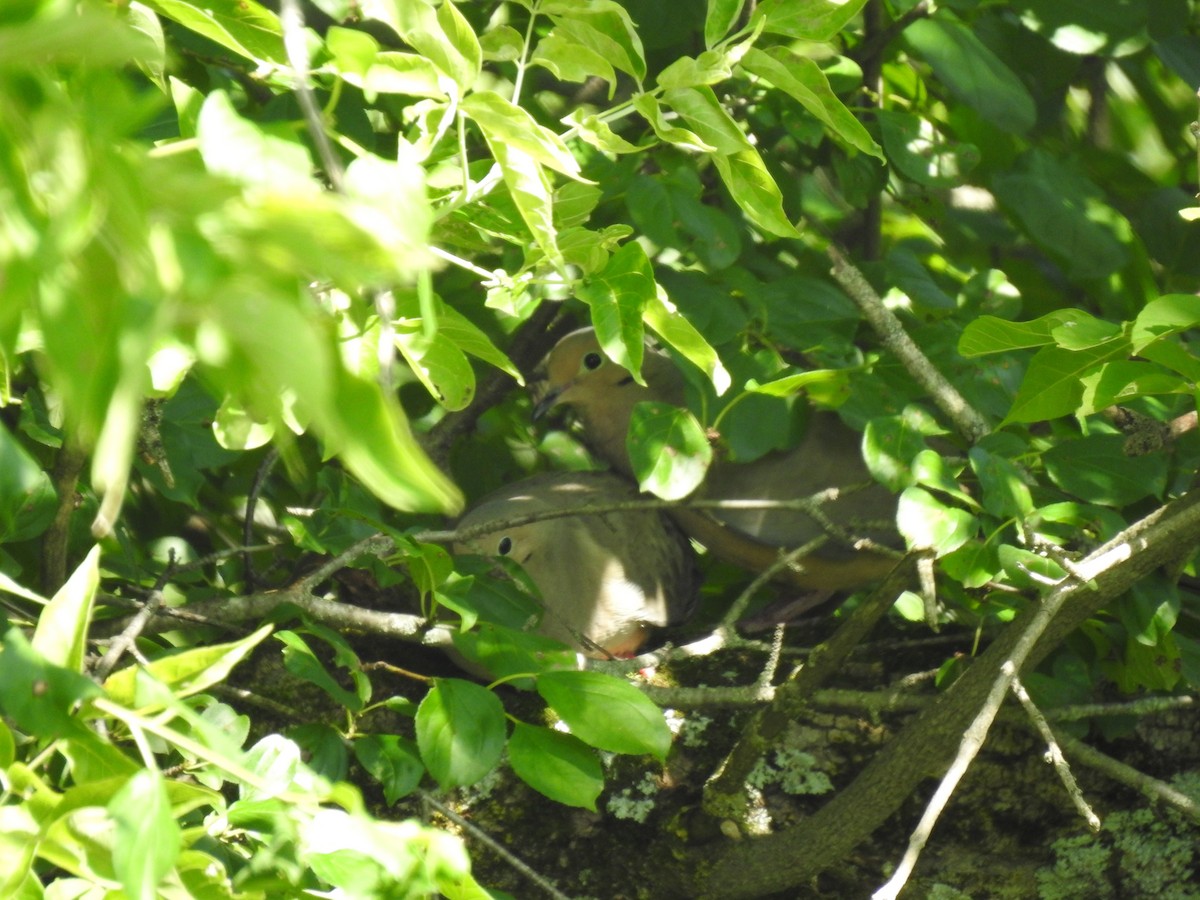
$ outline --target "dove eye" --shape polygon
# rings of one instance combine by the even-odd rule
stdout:
[[[595,370],[600,367],[603,361],[601,354],[594,352],[592,352],[585,355],[583,359],[584,368],[588,370]]]
[[[500,539],[497,547],[497,551],[499,555],[507,556],[512,551],[513,545],[512,538],[505,536]]]

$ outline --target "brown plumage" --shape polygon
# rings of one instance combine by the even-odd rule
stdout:
[[[866,527],[865,523],[894,522],[896,498],[870,478],[859,450],[860,436],[831,412],[814,412],[801,445],[745,463],[717,462],[696,495],[709,499],[788,500],[804,498],[831,487],[847,489],[867,484],[823,505],[822,511],[831,522],[849,532],[888,544],[898,544],[894,527]],[[683,378],[670,358],[647,347],[642,369],[645,386],[637,384],[628,372],[602,354],[593,329],[586,328],[568,334],[551,351],[535,375],[534,389],[537,416],[556,406],[568,406],[579,420],[583,440],[592,452],[622,473],[633,475],[625,440],[634,404],[650,399],[683,406]],[[670,512],[680,526],[717,556],[747,569],[761,571],[778,559],[780,550],[797,547],[827,533],[817,520],[800,510],[723,510],[711,512],[679,508]],[[788,573],[788,581],[800,587],[818,590],[850,589],[879,579],[895,565],[893,560],[876,552],[857,550],[831,537],[817,552],[799,561],[799,567]]]
[[[653,509],[566,516],[498,529],[456,544],[456,551],[509,557],[520,563],[541,593],[545,610],[539,631],[591,655],[631,656],[643,643],[651,626],[676,625],[686,619],[694,607],[699,580],[690,543],[668,518]],[[501,527],[505,520],[535,512],[591,506],[637,497],[636,487],[624,478],[604,472],[564,472],[542,474],[507,486],[489,495],[462,516],[459,529],[495,522]]]

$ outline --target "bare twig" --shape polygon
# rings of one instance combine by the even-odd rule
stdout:
[[[303,14],[298,0],[281,0],[280,15],[285,51],[294,75],[294,89],[306,122],[307,128],[315,144],[330,182],[336,191],[342,192],[344,183],[344,170],[328,136],[322,114],[318,108],[309,81],[310,69]]]
[[[932,363],[909,336],[898,318],[887,308],[861,272],[834,246],[827,250],[834,264],[832,272],[835,278],[859,308],[882,342],[900,361],[917,382],[929,392],[934,401],[969,442],[974,443],[990,432],[991,428],[986,419],[968,403],[961,394]]]
[[[76,485],[86,459],[86,453],[74,443],[69,434],[64,436],[63,443],[55,459],[52,482],[58,501],[53,520],[42,537],[41,558],[41,590],[47,596],[51,596],[66,582],[66,559],[71,515],[75,508],[76,498]]]
[[[1080,763],[1096,770],[1123,784],[1133,787],[1153,801],[1165,803],[1176,809],[1193,823],[1200,826],[1200,807],[1194,799],[1162,781],[1137,770],[1068,735],[1061,735],[1060,740],[1064,748]]]
[[[427,792],[421,790],[420,795],[423,801],[431,806],[476,840],[495,853],[507,864],[527,878],[555,900],[572,900],[569,896],[563,893],[550,879],[539,873],[480,828],[442,803]]]
[[[272,447],[257,467],[247,499],[243,528],[243,547],[249,549],[252,539],[256,505],[262,488],[280,456],[278,448]],[[250,552],[246,549],[243,553],[243,576],[246,592],[251,593],[257,588],[256,576],[254,571]]]
[[[1012,688],[1014,693],[1037,730],[1047,744],[1047,757],[1054,766],[1071,800],[1094,833],[1100,830],[1101,822],[1084,797],[1061,750],[1060,744],[1049,724],[1023,686],[1019,678],[1014,678]]]

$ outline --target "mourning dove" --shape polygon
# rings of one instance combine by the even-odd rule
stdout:
[[[842,488],[846,492],[820,509],[833,525],[883,543],[896,544],[895,529],[877,523],[894,521],[896,500],[885,488],[873,482],[861,458],[860,437],[831,412],[814,412],[800,446],[745,463],[719,462],[711,468],[702,487],[692,496],[715,500],[790,500],[808,497],[829,488]],[[534,377],[535,417],[558,405],[570,408],[579,421],[584,442],[594,454],[629,476],[633,474],[625,439],[633,409],[638,402],[653,400],[684,406],[684,380],[671,358],[647,346],[642,368],[645,385],[638,384],[629,372],[603,355],[594,331],[587,327],[568,334],[550,352]],[[798,547],[828,532],[815,518],[800,510],[758,509],[706,511],[681,507],[669,511],[682,528],[719,558],[754,571],[762,571],[778,559],[780,550]],[[785,575],[790,583],[802,588],[825,591],[849,589],[880,579],[896,564],[890,557],[830,538],[816,553],[803,558]]]
[[[458,543],[455,551],[509,557],[520,564],[541,593],[545,611],[538,631],[594,656],[628,656],[634,654],[646,639],[650,627],[678,624],[688,617],[695,605],[699,577],[689,540],[658,510],[621,511],[559,517],[511,526],[502,524],[519,516],[550,510],[574,509],[636,498],[636,486],[615,474],[600,472],[560,472],[535,476],[497,490],[467,512],[458,524],[459,530],[495,522],[500,528]]]

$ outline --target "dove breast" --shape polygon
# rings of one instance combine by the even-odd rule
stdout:
[[[656,510],[616,511],[576,514],[511,525],[515,518],[555,510],[573,510],[637,498],[636,486],[620,476],[602,472],[559,472],[535,476],[507,486],[485,497],[460,519],[458,530],[495,524],[495,528],[456,543],[455,551],[509,557],[521,565],[541,593],[544,611],[539,631],[593,656],[634,654],[645,640],[651,627],[673,625],[684,621],[694,607],[698,588],[698,575],[691,545],[670,519]]]

